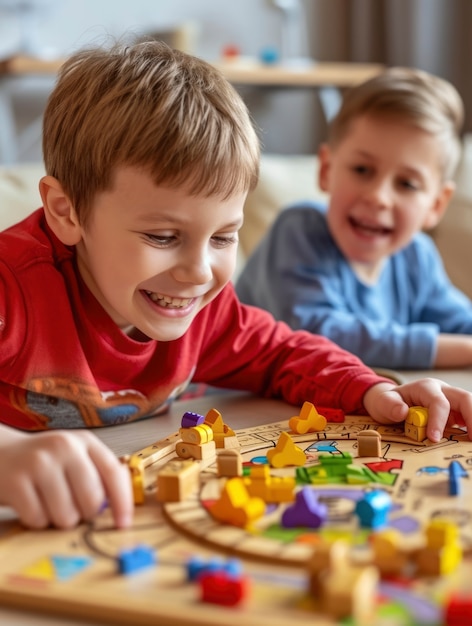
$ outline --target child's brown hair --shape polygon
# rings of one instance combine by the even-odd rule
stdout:
[[[410,124],[436,136],[442,145],[442,172],[444,180],[449,180],[453,177],[461,155],[461,142],[460,135],[464,119],[464,108],[462,100],[458,92],[452,84],[441,78],[418,69],[397,67],[388,69],[367,81],[348,90],[338,113],[330,124],[329,135],[329,143],[335,145],[344,138],[352,121],[360,116],[367,115],[375,117],[389,118]]]
[[[99,47],[82,50],[72,55],[61,68],[56,86],[49,99],[44,116],[43,135],[43,154],[47,173],[57,178],[71,201],[82,224],[86,225],[95,193],[111,188],[114,169],[121,165],[135,166],[149,173],[156,184],[172,187],[183,186],[192,194],[228,196],[253,189],[257,182],[259,167],[259,142],[248,112],[241,98],[220,72],[205,61],[169,47],[162,42],[152,41],[128,45],[114,44],[111,48]]]

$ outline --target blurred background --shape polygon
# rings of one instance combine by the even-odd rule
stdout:
[[[470,76],[472,56],[472,0],[236,0],[103,0],[4,0],[0,0],[0,62],[22,54],[48,60],[60,59],[76,49],[92,42],[102,43],[111,37],[129,39],[144,36],[157,37],[213,62],[231,58],[235,62],[255,60],[272,67],[281,65],[299,73],[313,63],[344,62],[415,66],[447,78],[457,87],[465,100],[467,115],[465,132],[472,131],[472,81]],[[261,130],[264,152],[283,154],[313,154],[325,137],[328,112],[322,98],[330,99],[330,91],[310,86],[299,87],[252,85],[237,85]],[[5,66],[0,79],[0,135],[14,126],[14,133],[23,137],[10,160],[36,161],[41,159],[40,136],[41,115],[54,81],[54,73],[10,75]]]

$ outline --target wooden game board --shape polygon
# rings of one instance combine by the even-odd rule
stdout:
[[[360,528],[353,511],[356,502],[366,490],[381,487],[391,494],[395,505],[389,516],[389,525],[403,531],[406,543],[413,545],[421,542],[423,523],[435,518],[449,518],[459,526],[463,546],[466,553],[472,550],[472,482],[469,477],[472,466],[472,444],[460,430],[451,430],[443,441],[436,445],[416,444],[403,436],[401,428],[374,425],[382,433],[382,458],[357,458],[357,432],[373,427],[370,418],[348,417],[344,423],[329,423],[324,432],[292,436],[307,455],[306,469],[317,467],[319,454],[341,455],[352,454],[353,463],[368,468],[372,479],[364,484],[318,483],[311,486],[328,507],[328,522],[318,530],[281,528],[278,520],[285,505],[269,506],[266,515],[248,530],[217,523],[209,513],[206,505],[217,497],[221,482],[213,462],[202,464],[201,488],[198,494],[180,503],[158,504],[155,498],[155,477],[159,468],[174,456],[175,435],[142,450],[146,468],[146,504],[137,507],[134,526],[128,531],[115,531],[107,510],[92,524],[69,531],[23,531],[15,521],[0,523],[0,604],[91,619],[113,624],[146,625],[211,625],[264,626],[317,624],[328,626],[334,622],[319,613],[313,600],[308,597],[305,565],[315,545],[323,538],[343,537],[351,542],[353,551],[366,550],[369,532]],[[401,626],[442,624],[442,602],[451,590],[468,588],[472,572],[472,558],[466,556],[458,572],[441,579],[417,581],[408,586],[382,582],[375,626]],[[250,595],[243,604],[231,609],[200,602],[197,584],[186,580],[186,562],[192,554],[206,558],[218,554],[224,561],[230,555],[241,558],[244,572],[251,580]],[[287,421],[236,431],[246,465],[263,464],[266,451],[275,445],[281,432],[289,430]],[[153,568],[128,576],[117,574],[116,556],[121,548],[134,546],[139,543],[149,544],[157,550],[158,564]],[[447,468],[452,459],[459,461],[464,471],[460,496],[449,496]],[[294,467],[270,471],[274,475],[294,475]]]

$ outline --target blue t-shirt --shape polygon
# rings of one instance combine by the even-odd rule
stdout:
[[[369,366],[411,369],[431,368],[434,363],[438,333],[472,334],[472,302],[451,283],[445,272],[441,258],[430,237],[419,232],[410,244],[387,260],[376,284],[367,285],[358,278],[335,243],[328,229],[325,207],[314,203],[296,204],[281,212],[270,230],[249,259],[236,285],[237,293],[242,301],[269,310],[277,319],[286,321],[292,328],[308,330],[327,337],[359,357]]]

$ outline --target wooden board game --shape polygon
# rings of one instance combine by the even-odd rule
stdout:
[[[114,624],[145,625],[250,625],[264,626],[316,624],[322,626],[337,623],[319,611],[316,600],[308,594],[306,565],[320,541],[347,540],[353,552],[366,559],[371,531],[361,527],[354,511],[356,503],[368,492],[379,488],[389,493],[393,501],[386,526],[400,530],[408,546],[421,545],[424,527],[431,519],[449,519],[457,525],[465,557],[457,570],[443,577],[419,577],[412,581],[380,580],[376,611],[372,623],[377,626],[443,625],[443,605],[452,591],[467,591],[472,573],[472,482],[472,443],[462,431],[453,428],[439,444],[417,444],[404,436],[402,427],[374,425],[369,418],[349,417],[342,423],[328,423],[325,431],[291,436],[307,457],[304,468],[271,469],[271,476],[303,476],[328,509],[328,519],[319,529],[282,527],[279,520],[288,503],[268,505],[265,514],[248,528],[221,524],[208,511],[220,492],[223,479],[217,477],[215,460],[202,461],[198,492],[181,502],[158,504],[156,496],[156,474],[175,454],[176,434],[141,451],[146,467],[146,503],[137,507],[133,529],[115,531],[107,510],[94,522],[70,531],[24,531],[15,520],[0,524],[0,601],[2,605],[73,616]],[[250,586],[246,600],[232,608],[201,602],[197,583],[187,580],[187,562],[192,555],[207,559],[217,556],[225,563],[232,557],[239,559]],[[236,431],[246,470],[266,464],[266,453],[275,447],[281,432],[289,432],[288,421]],[[117,556],[120,549],[146,544],[156,549],[157,565],[126,576],[117,572]],[[376,458],[357,456],[357,433],[374,428],[382,434],[381,456]],[[351,454],[355,480],[347,481],[346,474],[326,477],[319,471],[321,458],[347,459]],[[449,496],[448,468],[452,460],[460,467],[459,495]],[[352,624],[350,619],[338,623]]]

